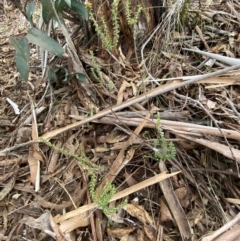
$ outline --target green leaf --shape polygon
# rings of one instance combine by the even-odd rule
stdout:
[[[28,41],[32,43],[37,45],[46,50],[52,54],[58,56],[58,57],[62,57],[64,53],[64,50],[61,45],[52,38],[47,35],[41,31],[35,28],[30,28],[32,29],[29,29],[26,38],[27,36]]]
[[[64,0],[68,6],[70,9],[71,7],[71,0]]]
[[[29,69],[29,62],[25,60],[22,56],[17,54],[16,57],[16,63],[17,69],[20,74],[21,77],[26,81],[28,81]]]
[[[42,4],[42,13],[43,19],[46,24],[50,22],[49,21],[55,16],[55,14],[52,4],[48,1],[53,1],[51,0],[41,0]]]
[[[76,0],[71,0],[71,9],[78,13],[79,15],[83,17],[87,20],[88,18],[88,12],[83,3],[81,3]]]
[[[24,50],[18,42],[17,40],[16,40],[12,37],[9,38],[9,39],[11,43],[14,47],[17,53],[18,54],[22,56],[27,62],[27,57],[25,55]]]
[[[55,3],[55,7],[57,10],[58,11],[62,12],[63,10],[64,9],[69,7],[70,8],[74,11],[78,13],[79,15],[83,17],[87,20],[88,18],[88,12],[83,3],[80,2],[76,0],[56,0]]]
[[[87,79],[86,75],[85,75],[81,73],[76,73],[75,76],[76,74],[76,78],[80,81],[85,81]]]
[[[31,25],[31,27],[34,27],[34,22],[33,24],[32,16],[35,10],[35,3],[33,2],[31,2],[27,4],[26,13],[27,18]]]
[[[25,37],[21,37],[18,42],[20,46],[24,52],[25,58],[28,63],[30,59],[30,49],[27,38]]]
[[[64,1],[66,0],[56,0],[55,3],[55,8],[58,12],[62,12],[64,8],[67,8],[68,6],[66,2]]]
[[[28,80],[29,68],[30,50],[27,39],[24,37],[23,37],[19,39],[21,40],[17,41],[12,37],[10,37],[10,41],[16,50],[16,63],[17,69],[23,79],[27,81]]]

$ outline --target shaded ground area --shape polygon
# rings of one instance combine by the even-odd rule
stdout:
[[[214,2],[208,1],[200,6],[194,1],[187,11],[188,24],[180,30],[171,26],[174,16],[166,17],[144,50],[144,59],[141,58],[141,47],[147,39],[137,42],[136,48],[128,59],[122,52],[121,59],[114,60],[110,55],[108,60],[94,46],[90,47],[98,57],[92,58],[89,49],[75,43],[82,43],[82,34],[74,35],[74,41],[85,70],[91,80],[91,87],[97,95],[90,98],[77,78],[67,82],[60,70],[64,68],[70,72],[74,65],[72,58],[54,59],[50,66],[61,66],[57,72],[57,81],[49,82],[42,74],[38,53],[33,45],[31,50],[30,73],[29,82],[21,80],[15,66],[15,51],[7,38],[25,36],[28,28],[25,18],[19,11],[11,7],[1,10],[0,37],[0,177],[0,240],[204,240],[238,240],[239,228],[238,222],[239,204],[239,164],[240,160],[239,141],[240,106],[239,71],[239,35],[239,19],[240,3],[236,1]],[[111,202],[107,199],[104,191],[111,182],[117,190],[110,186]],[[218,54],[216,56],[208,56],[190,50],[199,49],[206,52]],[[229,226],[218,234],[214,233],[228,222]],[[110,212],[119,205],[123,205],[115,215]],[[61,33],[57,33],[59,42],[64,43],[64,39]],[[20,115],[14,110],[12,102],[18,105]],[[234,63],[220,56],[231,57]],[[97,77],[92,73],[98,68]],[[73,29],[73,24],[68,24],[69,29]],[[208,72],[213,75],[205,76]]]

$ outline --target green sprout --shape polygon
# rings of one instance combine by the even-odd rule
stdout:
[[[130,10],[130,1],[128,0],[126,0],[126,8],[125,10],[127,22],[130,26],[133,25],[135,25],[137,22],[139,17],[142,10],[142,9],[141,5],[140,8],[139,6],[135,14],[132,14]]]
[[[71,157],[76,159],[83,170],[87,171],[88,175],[90,176],[89,191],[93,201],[96,204],[102,209],[105,215],[112,215],[119,211],[122,207],[126,205],[126,201],[121,203],[116,207],[111,209],[107,207],[111,199],[116,192],[116,189],[114,185],[109,182],[107,182],[104,189],[102,193],[98,196],[95,193],[95,188],[97,180],[97,176],[94,172],[99,170],[99,166],[95,165],[91,161],[86,155],[83,149],[84,148],[80,148],[80,156],[79,156],[74,153],[67,151],[62,148],[60,148],[45,139],[41,138],[39,138],[39,140],[54,150],[68,157]]]
[[[154,158],[158,160],[162,160],[165,161],[174,158],[176,155],[176,150],[174,144],[171,142],[167,142],[166,137],[165,139],[164,133],[161,127],[161,121],[159,113],[157,116],[157,120],[156,127],[158,135],[160,139],[160,142],[159,141],[155,141],[154,144]],[[160,143],[161,144],[161,150],[160,153],[157,149],[157,147]]]
[[[113,32],[113,37],[112,37],[106,21],[103,17],[100,20],[100,21],[102,25],[101,27],[99,24],[93,16],[93,12],[90,12],[90,16],[93,21],[94,26],[98,35],[105,46],[107,50],[111,51],[115,49],[117,46],[119,39],[120,28],[118,14],[118,4],[120,0],[114,0],[114,1],[111,6],[111,17]]]

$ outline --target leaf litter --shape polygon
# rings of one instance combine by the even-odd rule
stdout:
[[[14,62],[15,54],[8,40],[9,36],[21,37],[27,35],[27,28],[23,18],[15,8],[5,8],[4,23],[0,25],[1,33],[0,55],[1,59],[0,134],[0,240],[195,240],[236,240],[239,236],[239,163],[240,159],[239,146],[239,116],[239,67],[235,68],[239,58],[239,15],[240,3],[236,1],[202,1],[200,9],[196,10],[197,1],[192,1],[189,13],[192,17],[197,16],[202,24],[188,25],[184,33],[164,24],[151,39],[152,44],[145,63],[137,63],[132,59],[128,60],[122,51],[119,63],[109,69],[109,62],[100,55],[96,58],[107,84],[100,84],[88,70],[94,67],[89,52],[82,46],[78,46],[81,59],[97,91],[98,102],[91,113],[91,104],[77,81],[73,81],[65,86],[54,85],[49,89],[38,68],[32,68],[29,82],[21,80]],[[89,177],[73,156],[62,153],[40,142],[39,137],[50,140],[53,145],[68,152],[80,156],[82,149],[91,162],[99,166],[97,173],[98,180],[96,192],[101,192],[108,180],[116,186],[117,192],[110,201],[109,207],[117,206],[121,202],[127,199],[127,204],[113,216],[104,215],[99,207],[91,201],[89,190]],[[174,143],[176,150],[176,157],[163,163],[153,159],[154,151],[153,143],[158,139],[156,127],[158,112],[161,117],[161,126],[167,140]],[[17,105],[21,114],[17,115],[7,101],[7,97]],[[8,23],[20,20],[20,28],[17,33]],[[30,67],[40,64],[33,49]],[[67,63],[62,60],[62,66],[73,68],[75,63]],[[155,81],[146,76],[146,64]],[[187,82],[194,77],[199,79],[194,82]],[[114,87],[108,88],[112,80]],[[173,17],[169,15],[166,24]],[[156,86],[156,81],[160,83],[160,87]],[[161,145],[157,147],[161,152]]]

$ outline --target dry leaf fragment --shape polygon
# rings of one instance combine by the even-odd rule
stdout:
[[[51,214],[50,215],[49,219],[51,227],[54,232],[56,236],[56,240],[59,241],[65,241],[64,237],[63,236],[60,231],[58,226],[54,220]]]
[[[125,235],[121,237],[120,241],[128,241],[129,239],[129,234],[125,234]]]
[[[28,162],[30,170],[30,180],[35,186],[36,184],[36,180],[38,179],[39,165],[39,161],[43,161],[41,154],[39,154],[37,150],[31,150],[32,148],[30,147],[28,158]],[[37,158],[40,157],[40,159]]]
[[[134,97],[135,96],[137,95],[137,85],[133,82],[131,82],[131,84]]]
[[[59,152],[55,150],[53,150],[51,157],[49,161],[48,168],[48,173],[54,173],[58,160],[59,160],[60,152]],[[62,143],[63,141],[62,140],[58,140],[56,144],[55,145],[60,148],[62,148],[63,143]]]
[[[187,208],[190,203],[190,194],[187,188],[186,187],[183,187],[179,188],[174,191],[181,205],[181,206]]]
[[[60,231],[64,234],[68,233],[76,229],[77,228],[81,227],[85,227],[89,225],[90,224],[89,217],[89,213],[87,212],[81,214],[64,221],[61,222],[59,227]]]
[[[162,196],[160,199],[160,212],[161,222],[165,222],[171,220],[172,220],[172,216],[170,211],[164,201],[164,197]]]
[[[207,100],[207,105],[209,109],[215,109],[217,104],[217,103],[210,100]]]
[[[108,235],[112,237],[112,238],[121,237],[125,236],[125,235],[130,233],[134,231],[137,228],[133,227],[125,227],[123,228],[107,228],[107,231]]]
[[[137,240],[140,241],[145,241],[144,232],[143,231],[139,229],[138,231],[137,229]]]
[[[138,183],[137,180],[134,179],[132,175],[133,174],[129,174],[125,169],[125,174],[124,175],[127,185],[130,187]]]
[[[154,223],[152,219],[143,207],[137,204],[127,204],[124,208],[130,215],[136,218],[140,221],[145,224],[149,224],[153,226],[154,226]]]
[[[196,209],[196,208],[187,213],[187,218],[189,221],[190,226],[192,227],[198,223],[204,216],[204,211],[202,210]]]
[[[37,229],[39,229],[51,236],[51,237],[55,239],[56,237],[56,236],[52,230],[50,223],[50,213],[51,212],[47,211],[46,212],[42,214],[39,218],[35,219],[31,217],[27,216],[26,216],[20,220],[20,223],[23,223],[27,225],[32,228]]]
[[[117,143],[124,140],[124,138],[125,140],[127,136],[126,134],[122,134],[122,133],[116,130],[113,130],[110,134],[106,136],[105,142],[108,143]]]
[[[20,127],[17,133],[16,142],[18,144],[26,142],[31,140],[31,137],[32,129],[28,127],[22,127],[21,129]]]
[[[117,104],[121,104],[122,103],[124,91],[127,89],[125,88],[131,87],[131,84],[129,83],[125,80],[123,80],[122,84],[118,92],[118,95]]]
[[[0,195],[0,200],[3,200],[6,195],[11,191],[15,184],[16,178],[19,168],[17,165],[15,168],[12,176],[11,179],[10,178],[6,186],[1,190]]]
[[[156,231],[153,227],[153,226],[145,224],[144,225],[144,230],[146,234],[150,240],[155,241],[156,237]]]

